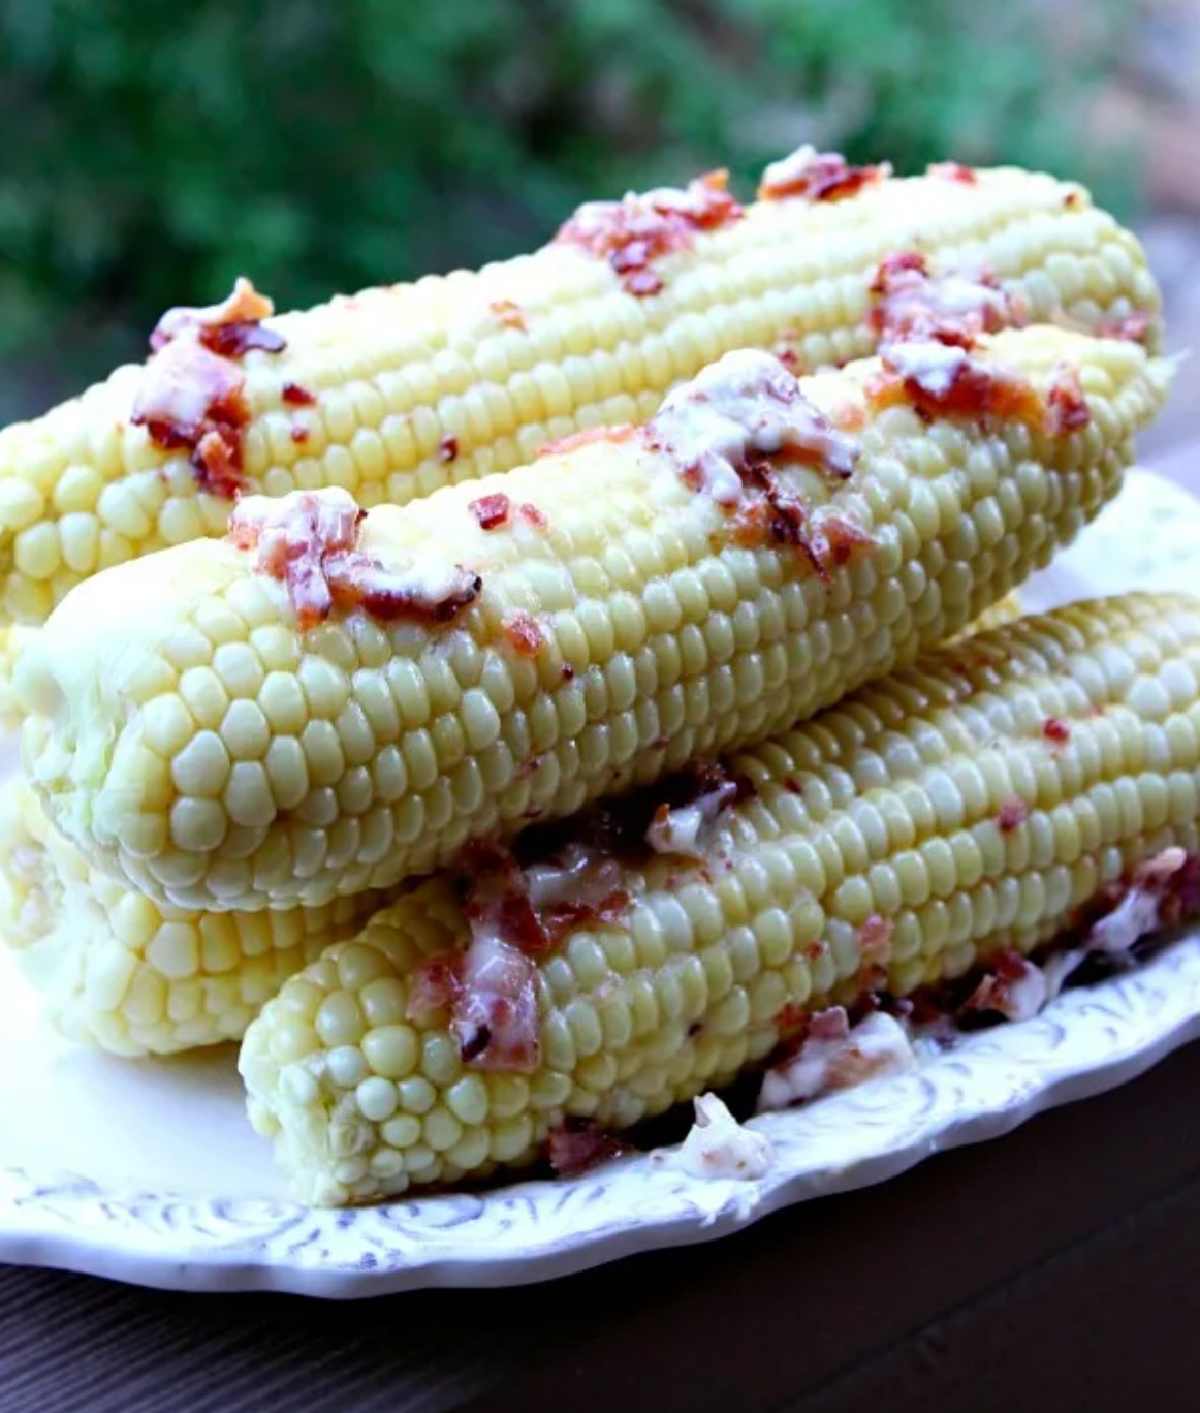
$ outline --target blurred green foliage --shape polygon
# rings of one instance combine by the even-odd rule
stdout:
[[[709,166],[728,165],[745,193],[763,163],[807,139],[862,160],[889,157],[902,172],[949,154],[969,162],[1012,161],[1078,176],[1121,212],[1134,196],[1130,166],[1090,153],[1080,131],[1090,93],[1115,60],[1128,3],[971,5],[955,0],[256,0],[196,0],[184,7],[153,0],[0,0],[0,359],[46,369],[45,392],[101,375],[119,358],[143,356],[145,333],[164,306],[217,299],[242,272],[285,307],[308,304],[336,291],[498,257],[542,242],[580,200],[659,182],[678,183]]]

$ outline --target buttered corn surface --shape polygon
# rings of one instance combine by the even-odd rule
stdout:
[[[967,184],[935,175],[875,182],[842,201],[761,200],[720,230],[698,231],[693,242],[657,262],[660,293],[632,295],[606,260],[562,242],[486,268],[369,291],[263,321],[286,345],[280,353],[251,349],[237,361],[246,411],[240,478],[247,490],[277,496],[296,489],[343,486],[363,505],[401,504],[445,485],[524,464],[541,444],[581,429],[645,419],[668,388],[735,347],[785,348],[806,371],[871,353],[870,285],[881,260],[910,248],[924,251],[933,273],[993,274],[1037,322],[1062,318],[1088,329],[1140,320],[1148,348],[1158,344],[1160,296],[1137,241],[1075,185],[1014,169],[981,170]],[[40,624],[71,587],[104,567],[224,529],[230,501],[202,490],[186,449],[165,450],[130,420],[148,369],[131,365],[41,417],[0,431],[0,611],[5,619]]]
[[[200,541],[107,572],[75,591],[25,653],[18,681],[35,714],[24,729],[26,767],[54,822],[98,868],[123,876],[158,902],[191,909],[320,904],[336,894],[389,885],[452,860],[467,840],[570,814],[598,795],[651,780],[698,756],[759,741],[959,631],[1064,546],[1116,491],[1132,455],[1130,438],[1161,406],[1171,370],[1136,344],[1038,328],[997,335],[979,355],[981,368],[1012,368],[1043,396],[1064,365],[1078,369],[1089,425],[1069,435],[1048,435],[1018,418],[920,417],[906,405],[877,410],[864,392],[879,371],[874,359],[801,381],[805,396],[836,420],[859,422],[860,464],[847,482],[799,465],[777,471],[814,530],[849,521],[873,542],[823,581],[791,544],[740,545],[724,510],[636,437],[585,445],[484,484],[450,488],[403,508],[378,508],[363,525],[363,547],[398,572],[420,555],[470,565],[483,579],[481,596],[449,626],[385,625],[356,609],[301,634],[278,581],[253,571],[250,555],[225,541]],[[497,490],[544,513],[545,529],[520,519],[484,532],[469,505],[477,495]],[[540,640],[532,657],[506,631],[528,619]]]
[[[536,970],[541,1058],[532,1073],[482,1072],[463,1058],[445,1008],[411,1018],[413,973],[422,961],[468,945],[468,927],[459,895],[446,875],[425,882],[288,983],[248,1030],[240,1057],[255,1127],[271,1138],[299,1197],[320,1203],[363,1201],[533,1161],[553,1129],[572,1116],[618,1130],[729,1080],[767,1057],[796,1016],[881,986],[894,996],[963,973],[1002,948],[1028,952],[1065,930],[1076,910],[1135,864],[1174,844],[1195,852],[1200,835],[1200,602],[1169,596],[1134,596],[1073,606],[995,630],[930,656],[731,762],[755,784],[754,795],[720,816],[699,860],[664,858],[622,874],[631,900],[625,913],[606,926],[579,926]],[[882,923],[890,942],[884,979],[863,941]]]

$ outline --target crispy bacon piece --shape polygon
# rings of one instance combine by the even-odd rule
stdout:
[[[469,503],[469,508],[483,531],[491,531],[506,524],[510,513],[511,503],[507,495],[500,492],[478,498]]]
[[[441,440],[439,447],[439,459],[446,463],[451,463],[456,460],[459,454],[459,441],[454,435],[446,435]]]
[[[871,913],[858,930],[861,953],[864,964],[884,966],[890,961],[891,957],[894,926],[892,920],[878,913]]]
[[[256,291],[249,280],[239,276],[229,296],[221,304],[207,307],[179,307],[169,310],[161,317],[150,336],[150,349],[156,353],[175,340],[186,339],[197,341],[220,356],[237,358],[253,347],[272,352],[281,351],[286,345],[282,337],[272,330],[261,328],[261,320],[274,314],[274,302]]]
[[[577,1176],[612,1158],[628,1152],[629,1148],[614,1135],[602,1129],[592,1121],[569,1116],[562,1124],[550,1130],[547,1139],[547,1152],[550,1165],[559,1176],[568,1177]]]
[[[926,171],[928,176],[975,186],[978,181],[977,171],[969,166],[952,160],[928,164]]]
[[[775,200],[800,196],[816,201],[831,201],[854,195],[865,185],[880,182],[891,175],[891,164],[851,166],[840,153],[820,153],[810,145],[803,145],[785,158],[766,167],[756,194],[760,200]]]
[[[518,654],[525,657],[535,657],[545,644],[546,640],[545,634],[535,617],[524,611],[518,610],[507,617],[502,626],[502,631],[505,638]]]
[[[1030,813],[1030,806],[1017,795],[1009,795],[1002,801],[997,818],[998,826],[1002,832],[1009,833],[1014,831],[1028,820]]]
[[[409,1020],[419,1020],[438,1010],[453,1004],[461,988],[462,954],[448,953],[422,962],[410,975],[406,1015]]]
[[[1134,310],[1125,315],[1104,318],[1097,324],[1095,332],[1097,337],[1113,338],[1142,343],[1152,323],[1152,315],[1146,310]]]
[[[1014,949],[1007,949],[990,960],[988,970],[959,1009],[958,1014],[977,1012],[995,1012],[1014,1022],[1029,1019],[1042,1010],[1048,999],[1048,986],[1043,972]]]
[[[531,1073],[537,1069],[540,1057],[540,1025],[536,964],[526,953],[497,934],[473,929],[473,936],[462,963],[461,982],[452,1001],[450,1029],[458,1041],[463,1061],[479,1070]]]
[[[931,277],[924,254],[912,250],[895,252],[880,263],[869,290],[876,298],[867,319],[882,348],[901,341],[934,341],[970,350],[982,333],[992,333],[1026,322],[1026,311],[1014,297],[1005,293],[994,279],[986,274],[974,277],[960,273]]]
[[[317,400],[316,395],[301,385],[291,381],[287,381],[283,385],[281,396],[285,404],[297,406],[306,406],[315,404]]]
[[[518,305],[507,299],[490,302],[489,310],[498,321],[506,327],[522,331],[526,330],[527,326],[523,312]]]
[[[559,230],[554,243],[572,245],[608,262],[628,292],[638,297],[657,293],[662,287],[662,279],[654,263],[668,254],[690,248],[698,232],[715,229],[739,220],[745,212],[727,191],[727,172],[712,171],[691,182],[685,190],[662,188],[640,194],[628,193],[622,200],[585,203]]]
[[[310,433],[308,429],[302,426],[293,426],[290,431],[290,437],[293,442],[299,444],[306,443],[310,438]]]
[[[961,348],[933,340],[893,343],[882,351],[883,373],[866,388],[869,401],[878,409],[908,402],[926,421],[938,416],[1017,418],[1040,428],[1045,419],[1045,405],[1031,383],[1001,368],[985,364]]]
[[[252,347],[275,353],[286,347],[283,338],[258,322],[274,313],[271,301],[258,294],[248,280],[238,279],[230,296],[220,305],[207,308],[175,308],[163,315],[150,336],[151,354],[131,409],[130,424],[145,427],[152,441],[165,450],[187,449],[198,486],[205,492],[233,499],[243,488],[243,437],[250,413],[244,397],[244,375],[237,360]]]
[[[1076,369],[1064,365],[1057,369],[1047,395],[1046,427],[1050,436],[1062,437],[1086,428],[1090,421],[1090,413]]]
[[[782,490],[774,473],[761,464],[747,471],[744,481],[749,490],[731,520],[730,531],[734,543],[750,548],[771,544],[794,546],[806,559],[823,582],[828,582],[833,571],[849,562],[856,551],[873,547],[876,543],[871,535],[842,516],[822,512],[810,521],[800,500]]]
[[[547,528],[549,523],[547,516],[535,505],[529,502],[522,502],[517,506],[516,515],[536,529],[543,530]]]
[[[1058,717],[1051,717],[1046,719],[1043,725],[1042,732],[1045,739],[1056,744],[1066,744],[1070,739],[1071,733],[1069,724]]]
[[[282,580],[302,632],[327,619],[335,604],[347,610],[358,606],[386,622],[406,618],[435,625],[449,621],[480,594],[481,578],[457,566],[412,564],[406,572],[391,571],[357,548],[357,529],[366,514],[346,491],[334,487],[321,492],[296,492],[278,500],[255,496],[242,499],[230,514],[228,538],[241,549],[255,551],[255,570]]]
[[[668,457],[687,484],[728,508],[741,503],[747,486],[762,490],[773,468],[784,465],[806,465],[844,479],[852,474],[861,450],[856,440],[841,432],[802,394],[798,382],[775,357],[766,352],[744,349],[728,353],[690,380],[671,391],[642,433],[648,447]]]

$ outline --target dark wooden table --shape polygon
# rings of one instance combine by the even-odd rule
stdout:
[[[234,1413],[254,1409],[331,1413],[439,1413],[443,1410],[597,1413],[707,1413],[939,1413],[943,1410],[1090,1413],[1117,1410],[1193,1413],[1200,1405],[1195,1369],[1200,1350],[1200,1045],[1192,1045],[1118,1091],[1044,1115],[1005,1138],[936,1158],[884,1186],[796,1207],[707,1246],[636,1257],[569,1280],[501,1292],[433,1292],[337,1304],[285,1296],[165,1294],[47,1271],[0,1267],[0,1413]],[[1156,455],[1154,463],[1200,494],[1200,446]]]

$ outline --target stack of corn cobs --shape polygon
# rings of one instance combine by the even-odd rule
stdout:
[[[1009,596],[1110,502],[1169,386],[1157,291],[1137,243],[1076,186],[1022,171],[941,165],[910,179],[804,148],[767,169],[753,204],[738,204],[722,176],[583,207],[534,255],[281,314],[245,280],[219,306],[171,310],[155,328],[148,357],[44,416],[0,433],[0,572],[24,762],[3,814],[4,932],[66,1035],[130,1058],[238,1040],[250,1114],[304,1200],[339,1205],[552,1164],[570,1172],[637,1140],[643,1121],[691,1099],[714,1134],[728,1118],[711,1096],[760,1073],[762,1105],[797,1103],[906,1059],[921,1025],[1036,1012],[1089,953],[1120,953],[1196,906],[1200,775],[1200,602],[1138,594],[1004,622]]]

